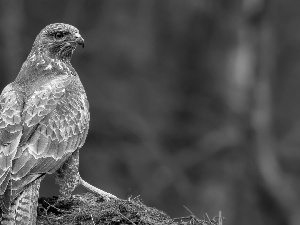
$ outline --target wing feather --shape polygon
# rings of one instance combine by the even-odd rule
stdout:
[[[17,160],[18,162],[22,162],[23,166],[21,166],[17,172],[12,174],[12,178],[13,180],[17,180],[21,179],[27,175],[31,169],[32,169],[36,162],[37,161],[35,157],[29,153],[28,149],[27,148],[24,152],[24,156],[25,154],[24,158],[23,155],[19,158]],[[14,165],[12,169],[14,171],[16,171],[14,167]],[[23,164],[24,162],[25,161],[25,164]],[[23,158],[24,160],[22,160]]]
[[[4,177],[3,181],[2,181],[0,186],[0,190],[4,190],[0,197],[0,206],[3,214],[4,213],[8,213],[9,205],[10,207],[11,197],[11,177],[10,172],[11,171],[7,170],[4,175]]]
[[[0,205],[7,207],[7,203],[28,184],[34,180],[42,174],[55,172],[76,149],[82,146],[86,138],[89,122],[88,104],[85,93],[82,89],[78,91],[73,89],[69,76],[63,75],[48,82],[40,87],[31,94],[24,105],[24,97],[12,85],[8,85],[3,91],[0,97],[0,196]]]
[[[89,119],[88,105],[85,94],[80,92],[78,93],[68,89],[66,84],[62,85],[66,81],[57,79],[42,87],[31,96],[25,105],[22,117],[24,121],[23,127],[23,134],[20,145],[22,149],[20,154],[18,150],[17,156],[13,161],[12,169],[13,175],[12,190],[19,189],[27,183],[19,180],[32,180],[27,177],[34,174],[51,173],[55,172],[63,163],[70,154],[80,147],[85,138],[88,127]]]
[[[7,176],[10,171],[9,170],[3,171],[5,170],[1,170],[0,184],[2,185],[2,183],[5,187],[7,184],[3,184],[5,183],[4,180],[5,180]]]
[[[12,174],[16,174],[24,167],[27,162],[28,161],[34,157],[28,152],[30,151],[26,150],[21,153],[19,157],[14,159],[13,161],[12,170]]]
[[[9,85],[5,87],[0,97],[0,195],[3,195],[6,189],[8,183],[10,179],[10,174],[12,163],[12,161],[16,154],[19,143],[22,133],[21,114],[23,103],[21,95],[13,85],[9,83]]]

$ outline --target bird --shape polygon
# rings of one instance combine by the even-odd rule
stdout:
[[[84,47],[84,40],[76,27],[63,23],[52,23],[41,30],[34,42],[30,52],[15,80],[4,88],[0,96],[0,204],[2,215],[1,224],[9,225],[18,224],[27,225],[36,224],[37,206],[40,183],[47,174],[56,174],[55,180],[59,187],[59,198],[69,198],[75,188],[79,185],[83,185],[86,189],[103,197],[104,200],[116,199],[116,196],[97,188],[83,180],[78,172],[79,160],[79,150],[83,145],[87,136],[90,118],[89,107],[87,96],[78,74],[71,64],[72,55],[77,46]]]

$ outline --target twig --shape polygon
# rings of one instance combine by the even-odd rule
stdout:
[[[95,223],[93,219],[93,215],[91,213],[91,219],[94,225],[95,225]]]
[[[222,218],[221,211],[219,211],[218,225],[222,225]]]
[[[191,215],[186,217],[181,217],[173,218],[173,220],[179,220],[186,219],[190,219],[194,216]]]
[[[206,217],[207,217],[209,222],[211,222],[211,219],[209,217],[207,213],[205,213]]]
[[[60,212],[66,212],[66,210],[64,210],[60,209],[49,203],[45,200],[44,201],[47,205],[48,203],[47,212],[50,207],[51,207],[55,209]]]
[[[135,223],[121,213],[119,212],[117,212],[120,216],[126,219],[131,223],[134,225],[137,225]]]
[[[51,225],[51,221],[50,223],[47,213],[47,212],[46,210],[46,215],[40,215],[45,218],[46,218],[46,220],[49,225]]]
[[[188,211],[194,216],[196,215],[189,209],[185,206],[183,205],[184,208]]]

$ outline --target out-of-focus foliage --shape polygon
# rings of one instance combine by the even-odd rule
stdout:
[[[175,217],[189,215],[183,204],[199,217],[206,212],[215,216],[221,209],[229,224],[258,224],[299,224],[300,206],[299,184],[300,136],[300,53],[300,16],[299,12],[300,3],[296,0],[277,1],[255,0],[80,0],[1,0],[0,5],[0,57],[1,89],[8,83],[13,81],[30,50],[35,37],[42,28],[51,23],[62,22],[76,26],[85,40],[85,49],[77,49],[71,62],[78,72],[86,90],[90,102],[91,120],[90,131],[85,145],[80,152],[81,162],[80,169],[83,179],[122,198],[140,195],[146,204],[160,209]],[[48,178],[42,184],[41,195],[56,195],[53,179]]]

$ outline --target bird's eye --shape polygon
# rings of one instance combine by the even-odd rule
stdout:
[[[61,32],[56,32],[55,34],[55,38],[59,39],[63,37],[65,35]]]

